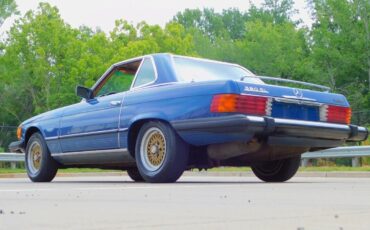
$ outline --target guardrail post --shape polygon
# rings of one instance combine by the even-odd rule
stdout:
[[[301,160],[301,167],[307,167],[310,159],[306,158],[305,158]]]
[[[352,167],[359,167],[360,165],[360,158],[358,157],[353,157],[352,160]]]
[[[16,162],[12,162],[10,163],[11,169],[16,169]]]

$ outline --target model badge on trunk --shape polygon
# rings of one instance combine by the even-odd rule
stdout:
[[[249,86],[245,86],[244,91],[254,92],[265,93],[269,93],[267,90],[261,87],[255,87]]]

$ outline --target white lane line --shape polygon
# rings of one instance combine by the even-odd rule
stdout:
[[[41,188],[19,189],[0,189],[0,193],[5,192],[34,192],[53,191],[65,191],[63,190],[72,191],[89,191],[96,190],[94,191],[107,190],[121,190],[142,189],[163,189],[161,188],[170,189],[174,189],[195,188],[207,188],[234,187],[235,183],[233,187],[233,185],[196,185],[174,186],[143,186],[121,187],[117,186],[113,187],[92,187],[62,188],[54,187],[56,188]]]

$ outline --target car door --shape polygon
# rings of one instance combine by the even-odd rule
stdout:
[[[129,90],[141,60],[132,63],[128,63],[122,66],[116,67],[100,80],[93,90],[94,97],[88,100],[84,100],[77,104],[66,108],[60,123],[60,133],[59,137],[62,153],[76,152],[82,152],[100,150],[118,149],[120,146],[118,139],[119,116],[123,100],[127,90]]]
[[[61,127],[60,132],[60,141],[62,152],[75,152],[97,150],[115,149],[119,147],[118,142],[118,121],[121,104],[125,93],[117,93],[119,94],[109,95],[92,99],[85,101],[85,100],[80,103],[66,109],[60,123]]]

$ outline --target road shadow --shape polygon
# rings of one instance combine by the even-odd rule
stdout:
[[[211,181],[213,180],[207,181],[180,181],[173,183],[150,183],[142,182],[126,181],[114,180],[116,181],[92,180],[80,180],[76,181],[64,180],[66,181],[61,180],[57,180],[50,183],[57,184],[113,184],[118,185],[116,184],[139,185],[146,185],[150,186],[157,185],[169,185],[173,186],[188,185],[195,184],[200,185],[204,184],[205,185],[230,185],[253,184],[287,184],[285,185],[294,184],[317,184],[326,183],[324,182],[311,182],[309,181],[305,182],[299,181],[277,182],[276,183],[257,181]]]

